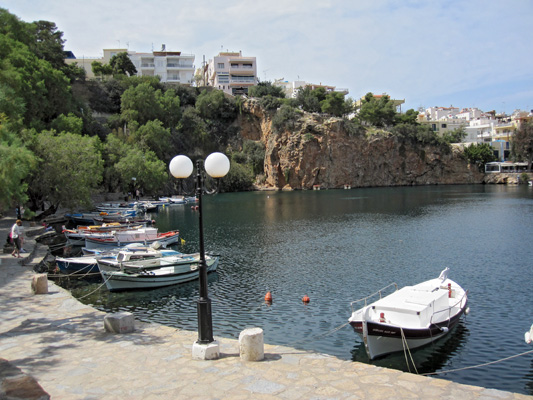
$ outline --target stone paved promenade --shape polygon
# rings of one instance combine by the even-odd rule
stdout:
[[[490,389],[453,383],[443,379],[424,377],[355,362],[345,361],[330,356],[265,344],[265,360],[260,362],[245,362],[240,360],[238,341],[224,338],[216,338],[220,344],[221,359],[210,361],[192,360],[192,345],[197,337],[196,333],[153,324],[142,324],[136,320],[136,331],[128,334],[111,334],[104,331],[104,313],[79,303],[68,292],[49,281],[49,294],[35,295],[31,292],[32,268],[47,251],[30,239],[24,247],[34,250],[23,266],[8,253],[0,255],[0,399],[144,399],[440,399],[524,399],[533,397]],[[1,240],[5,239],[14,219],[2,218],[0,222]]]

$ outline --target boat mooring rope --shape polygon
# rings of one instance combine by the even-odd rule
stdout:
[[[477,368],[486,366],[494,364],[505,361],[525,355],[532,353],[533,353],[533,349],[525,352],[493,361],[473,366],[466,367],[449,370],[427,373],[420,374],[421,376],[438,375],[447,373],[460,371],[464,370]]]
[[[77,298],[78,300],[86,297],[94,293],[99,290],[102,286],[106,284],[106,283],[112,276],[112,274],[110,274],[108,278],[99,286],[94,290],[89,293]]]
[[[307,338],[289,343],[288,344],[284,344],[281,346],[291,347],[295,344],[301,343],[304,342],[314,341],[326,336],[327,336],[343,328],[348,325],[349,325],[349,322],[347,322],[334,328],[322,334],[309,338]]]
[[[418,372],[411,353],[407,343],[407,339],[406,338],[402,327],[400,327],[401,334],[402,338],[402,343],[406,362],[409,372],[411,372],[409,362],[407,357],[407,353],[408,353],[411,360],[411,362],[416,373],[417,374],[419,373]]]

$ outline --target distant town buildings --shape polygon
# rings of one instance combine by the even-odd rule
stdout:
[[[504,114],[499,115],[494,112],[496,111],[484,112],[476,108],[467,108],[461,109],[451,106],[449,107],[431,107],[421,111],[418,116],[418,122],[422,124],[429,125],[433,131],[440,135],[453,130],[463,128],[467,134],[464,140],[464,144],[479,143],[485,143],[490,144],[499,160],[503,161],[509,158],[511,149],[511,140],[515,130],[519,129],[521,124],[525,122],[533,119],[533,112],[527,112],[518,110],[509,116]]]

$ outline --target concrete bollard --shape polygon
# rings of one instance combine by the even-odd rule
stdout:
[[[35,274],[32,279],[31,288],[34,294],[47,294],[48,292],[48,285],[47,274]]]
[[[134,317],[132,313],[128,312],[119,312],[117,313],[109,314],[104,317],[104,327],[106,332],[117,333],[130,333],[134,331]]]
[[[263,331],[261,328],[250,328],[242,331],[239,336],[239,340],[240,356],[241,360],[246,361],[260,361],[264,359],[264,354]]]

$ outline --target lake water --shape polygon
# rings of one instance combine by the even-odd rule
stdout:
[[[499,360],[533,350],[523,339],[533,322],[532,278],[533,274],[533,188],[526,186],[468,185],[314,191],[230,193],[204,197],[204,226],[206,251],[220,255],[219,271],[209,275],[209,296],[212,300],[214,336],[236,338],[247,327],[263,327],[265,342],[325,353],[344,359],[369,363],[360,337],[346,323],[351,312],[350,303],[395,281],[401,287],[436,277],[446,266],[451,269],[449,276],[469,291],[470,313],[446,339],[412,352],[418,373],[440,372],[463,369],[438,375],[440,379],[533,395],[533,353],[478,368],[462,369]],[[91,294],[100,284],[85,284],[73,289],[73,294],[87,304],[108,312],[132,311],[138,319],[197,331],[196,301],[198,297],[198,282],[148,291],[110,293],[104,287]],[[152,215],[161,231],[179,229],[187,244],[176,248],[186,252],[198,252],[198,213],[187,206],[172,206]],[[372,364],[409,371],[403,353],[376,360]],[[271,306],[263,302],[268,290],[274,298]],[[310,303],[304,304],[301,300],[304,295],[310,296]]]

